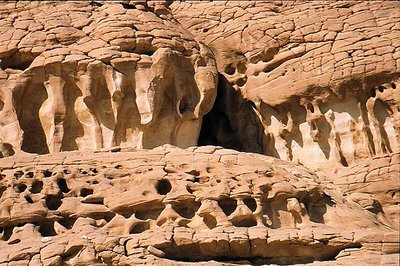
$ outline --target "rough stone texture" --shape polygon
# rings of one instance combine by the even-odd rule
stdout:
[[[396,1],[82,1],[71,2],[7,1],[0,4],[0,159],[0,183],[0,265],[187,265],[193,263],[223,265],[253,264],[342,265],[399,265],[400,173],[400,3]]]
[[[185,147],[196,145],[202,116],[210,110],[215,99],[217,74],[214,58],[205,46],[199,43],[168,14],[164,14],[165,5],[156,4],[152,7],[116,2],[107,4],[85,1],[55,3],[34,1],[30,2],[3,2],[0,6],[0,58],[1,62],[0,79],[1,88],[0,97],[0,140],[4,148],[2,153],[12,154],[21,150],[36,153],[50,153],[73,150],[96,150],[117,145],[150,148],[167,143]]]
[[[304,164],[314,169],[321,168],[332,170],[353,165],[369,157],[399,151],[400,141],[399,83],[400,69],[400,3],[396,1],[298,1],[232,1],[196,2],[188,1],[183,3],[177,2],[172,5],[175,17],[201,40],[211,48],[216,57],[223,88],[215,112],[209,122],[214,140],[210,137],[205,142],[266,154]],[[251,138],[243,132],[243,128],[252,133]],[[247,100],[252,103],[245,106]]]
[[[207,146],[183,150],[170,146],[163,146],[154,150],[91,153],[73,152],[39,156],[31,155],[11,157],[0,161],[1,175],[0,227],[2,232],[0,264],[15,262],[32,265],[85,265],[89,263],[115,265],[133,265],[145,263],[185,264],[189,261],[205,261],[213,259],[227,261],[240,259],[252,263],[306,263],[337,258],[337,262],[354,254],[371,259],[379,255],[395,264],[398,245],[398,233],[391,227],[380,208],[363,208],[363,204],[343,195],[340,190],[328,188],[321,185],[317,176],[304,167],[270,157]]]

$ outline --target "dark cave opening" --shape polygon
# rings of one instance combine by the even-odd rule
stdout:
[[[213,107],[209,113],[204,116],[198,142],[198,146],[212,145],[237,150],[243,152],[263,153],[263,144],[262,140],[263,132],[263,128],[252,108],[251,102],[244,99],[241,93],[235,90],[226,78],[220,73],[217,91],[217,96]]]

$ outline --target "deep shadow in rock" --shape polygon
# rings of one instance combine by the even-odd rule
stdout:
[[[229,83],[229,82],[224,76],[220,74],[216,100],[212,109],[208,114],[204,116],[201,130],[198,142],[198,146],[211,145],[216,145],[240,151],[248,152],[263,153],[263,128],[255,113],[253,111],[250,102],[245,100],[242,96],[240,92],[236,91]]]

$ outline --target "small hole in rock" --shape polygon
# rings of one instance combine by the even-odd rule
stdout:
[[[30,196],[25,196],[25,198],[28,203],[33,204],[34,202]]]
[[[135,212],[135,216],[136,218],[141,220],[145,220],[149,219],[156,220],[161,213],[162,211],[162,209],[154,209],[152,210],[145,210],[137,211]]]
[[[3,194],[7,187],[6,186],[2,186],[1,188],[0,186],[0,198],[1,198]]]
[[[172,187],[169,181],[165,179],[164,179],[157,181],[156,187],[157,193],[161,195],[165,195],[171,191]]]
[[[314,113],[314,106],[310,103],[308,103],[307,106],[309,110],[313,113]]]
[[[121,164],[120,166],[119,164],[115,166],[115,169],[119,169],[123,168]]]
[[[186,189],[190,194],[193,194],[194,190],[188,185],[187,184]]]
[[[189,219],[193,218],[196,212],[199,208],[200,207],[200,203],[197,203],[193,202],[190,204],[184,204],[174,205],[173,208],[178,214],[185,218]]]
[[[58,181],[57,179],[57,183],[60,189],[63,193],[68,193],[70,190],[67,184],[65,179],[59,179]]]
[[[24,173],[22,172],[24,171],[16,171],[14,174],[14,178],[15,176],[17,180],[18,179],[22,177]]]
[[[19,193],[21,193],[25,191],[27,187],[25,184],[18,184],[17,189]]]
[[[46,171],[43,171],[43,176],[46,177],[51,177],[52,173],[52,172],[48,170],[44,170]]]
[[[251,198],[247,198],[243,200],[243,201],[248,208],[253,212],[256,210],[257,206],[255,199]]]
[[[17,239],[13,240],[7,243],[11,245],[16,244],[21,242],[21,240],[20,239]]]
[[[225,199],[220,199],[218,202],[218,204],[226,215],[228,216],[232,213],[234,212],[237,207],[237,202],[235,199],[229,198],[223,198]]]
[[[126,3],[122,3],[122,6],[126,9],[135,9],[137,8],[133,5]]]
[[[382,92],[384,91],[385,87],[383,86],[379,86],[378,88],[379,92],[383,93]]]
[[[47,195],[45,199],[46,206],[47,206],[49,210],[56,210],[60,207],[62,203],[61,198],[61,196],[57,195]]]
[[[148,223],[140,223],[133,226],[133,227],[130,231],[129,233],[132,234],[138,234],[143,232],[149,229],[150,227]]]
[[[39,231],[43,237],[52,236],[58,235],[56,234],[54,227],[54,222],[45,222],[40,224]]]
[[[33,172],[28,172],[25,174],[26,178],[33,178],[34,174]]]
[[[58,221],[58,223],[65,227],[66,229],[70,229],[72,228],[74,224],[77,219],[68,217],[67,217],[63,218],[64,219]]]
[[[91,1],[91,5],[98,7],[100,7],[104,5],[98,2],[93,1],[92,3]]]
[[[235,72],[235,68],[231,65],[233,64],[230,64],[226,66],[225,69],[225,73],[229,75],[233,75]]]
[[[375,88],[371,88],[373,89],[370,89],[370,93],[371,97],[376,97],[376,93]]]
[[[38,180],[35,180],[33,183],[31,188],[30,191],[35,194],[40,193],[43,187],[43,182]]]
[[[68,169],[65,169],[63,170],[64,174],[69,174],[72,172]]]
[[[241,87],[245,85],[247,80],[247,77],[243,77],[243,78],[238,79],[236,83],[237,85]]]
[[[89,195],[92,195],[93,193],[93,189],[91,189],[83,188],[82,190],[81,188],[80,195],[80,196],[85,197]]]
[[[242,74],[246,73],[247,68],[244,62],[242,62],[238,64],[237,69],[238,67],[238,72]]]
[[[212,229],[216,227],[217,223],[216,219],[214,219],[216,218],[210,215],[207,215],[203,217],[203,221],[209,229]]]
[[[185,173],[192,175],[197,176],[201,175],[200,174],[200,172],[196,170],[192,170]]]
[[[396,89],[396,84],[392,82],[391,84],[391,88],[394,89]]]
[[[93,168],[89,169],[95,174],[99,173],[97,172],[99,171],[95,168]]]

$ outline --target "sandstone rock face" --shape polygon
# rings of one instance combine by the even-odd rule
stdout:
[[[353,165],[369,157],[399,151],[400,141],[399,84],[400,68],[400,3],[396,1],[349,1],[345,2],[325,1],[296,2],[286,1],[230,1],[195,3],[190,1],[183,3],[176,3],[172,5],[176,18],[214,51],[225,85],[215,112],[220,112],[219,121],[213,115],[210,122],[215,144],[263,153],[284,159],[302,163],[312,168],[336,169]],[[235,92],[240,92],[240,97],[252,104],[245,108],[242,101],[236,100]],[[252,132],[253,139],[251,143],[247,134],[240,131],[244,128]],[[238,116],[238,109],[244,114]]]
[[[37,156],[31,155],[11,157],[0,161],[1,173],[0,227],[2,232],[0,263],[13,262],[32,265],[86,265],[90,263],[114,265],[133,265],[145,263],[185,264],[189,261],[205,261],[214,259],[227,261],[241,259],[251,262],[276,263],[296,262],[303,263],[337,258],[339,263],[342,256],[352,254],[372,258],[380,254],[389,261],[395,262],[398,236],[380,209],[363,208],[351,197],[345,197],[339,190],[325,187],[320,184],[318,177],[307,169],[275,158],[223,149],[219,147],[207,146],[183,150],[169,146],[164,146],[153,150],[116,153],[92,153],[72,152]]]
[[[0,50],[1,69],[0,120],[0,138],[5,154],[11,154],[20,150],[33,153],[50,153],[73,150],[96,150],[117,145],[150,148],[167,143],[185,147],[196,144],[202,116],[211,109],[215,97],[217,72],[213,56],[203,45],[199,43],[166,12],[166,5],[155,4],[151,7],[126,3],[67,2],[66,3],[34,2],[2,2],[0,9],[0,27],[1,31]]]
[[[400,3],[396,1],[72,1],[64,2],[0,1],[0,159],[0,265],[199,265],[287,264],[306,265],[399,265],[400,187]]]

